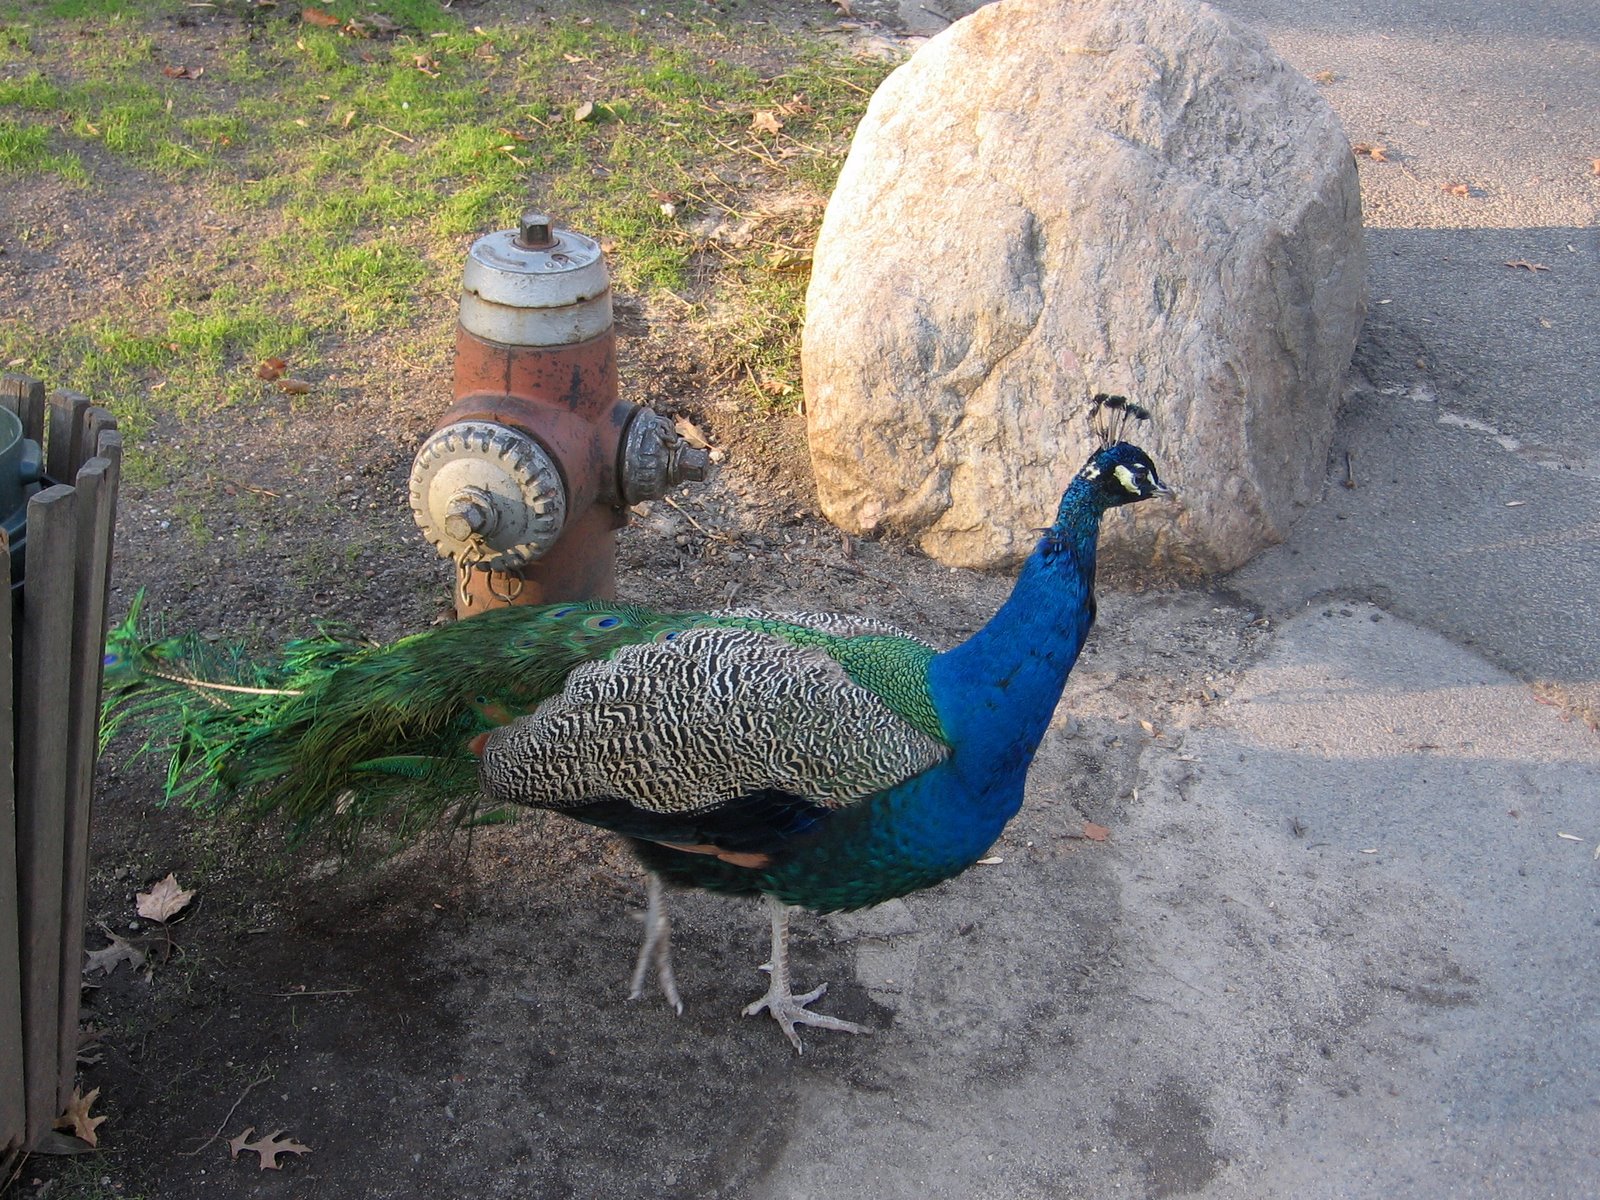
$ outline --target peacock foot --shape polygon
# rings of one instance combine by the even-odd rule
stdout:
[[[683,1013],[683,1006],[677,987],[671,959],[670,926],[664,903],[664,887],[659,877],[653,871],[647,875],[647,909],[643,916],[645,929],[644,940],[637,958],[631,981],[629,1000],[637,1000],[643,997],[645,975],[654,965],[658,987],[669,1004],[679,1016]]]
[[[803,1045],[795,1027],[801,1024],[848,1033],[870,1034],[871,1030],[864,1026],[827,1015],[809,1011],[806,1006],[821,998],[827,991],[826,983],[800,996],[794,996],[790,983],[788,967],[788,930],[789,906],[770,896],[768,900],[771,922],[771,959],[760,967],[770,975],[769,989],[765,995],[744,1008],[743,1015],[750,1016],[766,1011],[777,1021],[797,1053],[803,1053]]]
[[[769,963],[760,968],[773,974],[773,981],[767,994],[743,1008],[743,1015],[752,1016],[766,1010],[778,1023],[797,1053],[803,1053],[804,1047],[795,1026],[803,1024],[847,1033],[870,1034],[872,1030],[859,1024],[821,1013],[811,1012],[806,1006],[821,998],[826,993],[828,984],[824,983],[801,996],[794,996],[784,980],[780,986],[780,979]]]

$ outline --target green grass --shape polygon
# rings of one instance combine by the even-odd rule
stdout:
[[[136,434],[162,410],[187,418],[264,394],[251,369],[266,355],[311,362],[353,337],[408,330],[414,343],[447,346],[462,255],[469,237],[509,225],[530,200],[605,244],[616,285],[635,292],[674,291],[705,317],[701,331],[722,375],[747,381],[763,405],[798,398],[797,346],[809,246],[819,214],[867,96],[886,71],[760,25],[720,26],[695,5],[626,27],[580,16],[530,17],[478,30],[426,0],[320,6],[370,36],[303,23],[299,5],[248,9],[248,20],[217,21],[189,42],[171,35],[181,3],[53,0],[0,27],[0,178],[50,176],[95,198],[129,177],[174,194],[213,231],[202,296],[180,287],[187,264],[159,265],[136,293],[111,301],[90,324],[66,330],[0,325],[0,354],[36,374],[108,397]],[[779,134],[750,127],[758,109],[779,115]],[[776,194],[806,201],[769,204]]]

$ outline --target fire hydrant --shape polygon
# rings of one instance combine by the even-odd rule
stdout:
[[[411,508],[428,541],[457,564],[456,606],[459,617],[504,605],[615,597],[616,531],[626,523],[628,506],[662,496],[678,482],[704,480],[709,456],[683,442],[670,422],[653,411],[619,399],[609,275],[598,243],[577,233],[555,229],[546,215],[524,212],[517,228],[489,234],[472,245],[464,273],[456,349],[454,400],[416,456],[410,479]]]

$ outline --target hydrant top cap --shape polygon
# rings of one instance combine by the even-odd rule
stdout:
[[[463,277],[462,290],[490,303],[517,308],[558,308],[590,301],[605,294],[610,289],[608,272],[598,242],[571,231],[552,229],[550,245],[530,247],[519,242],[519,230],[500,230],[479,239],[470,249]]]

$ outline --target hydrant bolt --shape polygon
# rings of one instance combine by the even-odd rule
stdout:
[[[691,447],[680,443],[674,455],[669,477],[673,483],[682,482],[702,482],[707,478],[710,462],[710,455],[707,450]]]
[[[522,213],[519,222],[516,242],[523,247],[533,249],[554,246],[550,217],[531,208]]]
[[[493,498],[480,488],[466,487],[449,500],[443,524],[446,532],[458,541],[467,542],[475,535],[487,536],[492,534],[496,522]]]

